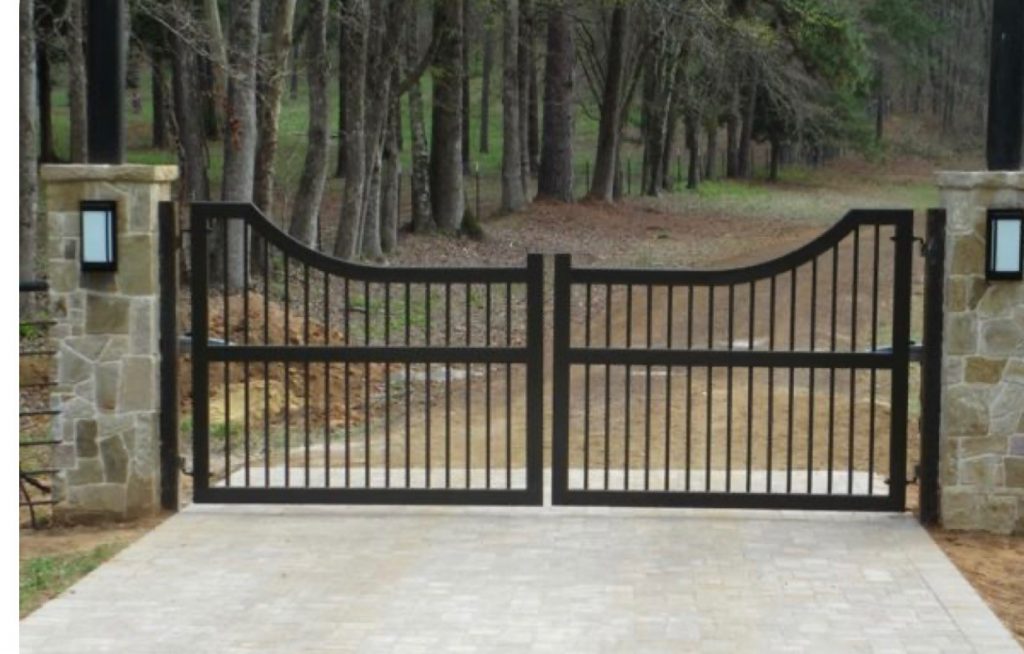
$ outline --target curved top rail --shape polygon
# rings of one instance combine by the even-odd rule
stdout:
[[[893,209],[862,210],[856,209],[850,211],[840,220],[813,240],[777,258],[748,266],[728,269],[672,269],[570,268],[570,279],[571,283],[659,285],[685,285],[716,286],[754,282],[791,271],[812,260],[841,243],[846,236],[862,225],[895,226],[902,223],[913,224],[913,210]]]
[[[270,243],[292,258],[327,273],[361,281],[384,283],[524,283],[528,280],[527,267],[388,267],[354,263],[312,249],[301,243],[269,221],[254,204],[242,202],[196,202],[191,204],[192,218],[203,221],[211,219],[242,219]]]

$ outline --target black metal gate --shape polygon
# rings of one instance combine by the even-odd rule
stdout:
[[[746,268],[714,271],[573,268],[568,255],[559,255],[555,262],[553,367],[553,500],[555,504],[882,510],[903,510],[905,497],[911,264],[913,211],[854,211],[814,241],[776,260]]]
[[[284,502],[538,504],[542,502],[543,260],[532,254],[523,268],[386,268],[352,264],[306,248],[276,228],[251,204],[199,203],[191,205],[191,289],[194,498],[196,502]]]

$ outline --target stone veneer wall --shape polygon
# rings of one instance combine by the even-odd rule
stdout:
[[[1000,533],[1024,533],[1024,282],[985,280],[986,209],[991,208],[1024,207],[1024,172],[998,172],[968,173],[950,172],[937,175],[947,213],[945,307],[940,462],[941,520],[948,529],[980,529]]]
[[[50,331],[56,367],[52,404],[61,411],[54,422],[55,439],[62,441],[56,449],[55,512],[58,519],[76,521],[99,518],[125,519],[154,513],[159,509],[159,352],[158,201],[171,199],[171,184],[177,177],[177,166],[105,165],[45,165],[40,172],[48,220],[47,272],[50,284],[50,305],[56,325]],[[81,272],[79,201],[88,199],[116,201],[118,270],[114,272]]]

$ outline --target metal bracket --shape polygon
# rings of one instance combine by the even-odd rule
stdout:
[[[178,460],[179,458],[179,467],[181,472],[185,475],[191,477],[193,476],[193,472],[187,469],[186,460],[184,456],[179,455]]]

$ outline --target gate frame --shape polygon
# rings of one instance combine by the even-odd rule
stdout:
[[[191,249],[193,425],[194,503],[265,503],[455,505],[541,505],[543,501],[543,405],[544,321],[543,256],[529,253],[525,267],[384,267],[351,263],[306,247],[275,226],[251,203],[223,202],[196,202],[191,205]],[[513,364],[526,366],[526,489],[498,489],[286,487],[209,486],[209,422],[209,366],[211,362],[244,362],[290,362],[447,363]],[[527,301],[527,340],[525,347],[478,346],[456,347],[414,346],[372,346],[210,345],[208,311],[208,222],[212,220],[239,220],[287,255],[316,269],[359,281],[401,283],[508,283],[525,285]]]
[[[906,494],[907,425],[909,377],[913,226],[914,210],[850,210],[843,218],[812,241],[776,259],[742,268],[719,270],[572,268],[570,254],[555,255],[552,419],[552,505],[835,510],[874,511],[904,511]],[[586,364],[692,366],[723,368],[826,368],[879,369],[891,371],[891,395],[888,495],[856,495],[789,493],[762,493],[699,491],[585,490],[568,488],[570,422],[569,418],[570,400],[569,378],[571,366]],[[789,272],[838,245],[854,230],[863,225],[893,226],[894,251],[892,352],[755,351],[681,349],[571,348],[571,285],[577,283],[623,285],[715,287],[750,282]]]

